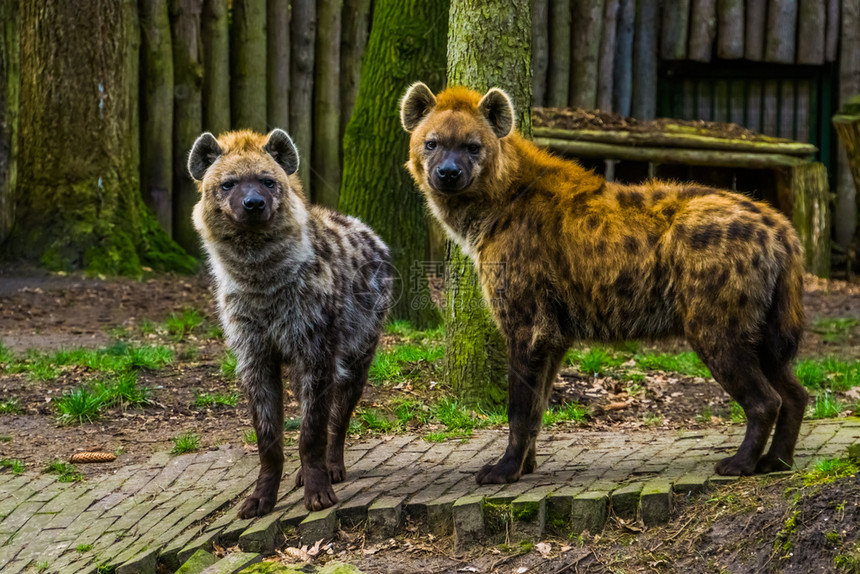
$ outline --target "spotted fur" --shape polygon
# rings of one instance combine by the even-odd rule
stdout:
[[[612,183],[571,161],[558,158],[526,141],[514,129],[510,100],[496,88],[484,95],[456,86],[435,95],[419,82],[404,97],[401,113],[404,128],[412,134],[407,167],[428,201],[430,210],[475,263],[496,322],[508,342],[510,444],[498,464],[485,466],[477,476],[480,483],[511,482],[535,468],[535,440],[564,351],[576,340],[612,341],[684,336],[726,391],[743,406],[748,418],[747,432],[738,453],[717,463],[719,474],[740,475],[789,468],[808,396],[790,368],[804,325],[802,301],[802,254],[797,235],[784,216],[767,205],[736,193],[697,185],[653,180],[638,186]],[[776,429],[770,450],[762,456],[773,425]]]
[[[306,202],[297,174],[298,155],[288,134],[276,129],[268,136],[242,131],[223,134],[218,140],[206,133],[197,140],[189,157],[189,171],[198,180],[201,196],[192,217],[209,257],[210,268],[215,280],[217,303],[227,342],[237,357],[237,369],[248,397],[258,443],[261,468],[255,491],[240,508],[239,515],[245,518],[269,513],[276,502],[283,465],[283,412],[282,365],[286,370],[303,407],[299,448],[302,464],[296,484],[304,484],[305,505],[314,511],[333,505],[337,500],[331,484],[344,480],[343,445],[351,413],[360,398],[390,300],[392,284],[389,248],[361,221]]]

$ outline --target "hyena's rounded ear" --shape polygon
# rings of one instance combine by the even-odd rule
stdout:
[[[514,107],[508,95],[500,89],[496,88],[491,88],[483,97],[479,103],[479,111],[488,121],[495,135],[500,138],[507,136],[513,130],[515,117]]]
[[[417,82],[408,89],[401,101],[401,123],[406,132],[413,132],[423,119],[436,105],[436,98],[428,86],[421,82]]]
[[[222,153],[222,150],[213,134],[207,132],[199,136],[193,145],[189,155],[188,166],[189,172],[193,179],[201,181],[209,167],[213,164]]]
[[[297,149],[291,137],[283,130],[276,128],[270,132],[268,139],[264,147],[265,151],[283,168],[287,175],[291,175],[298,170],[299,162],[299,157]]]

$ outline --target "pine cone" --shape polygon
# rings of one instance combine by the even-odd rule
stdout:
[[[69,460],[70,463],[94,463],[111,462],[117,458],[114,454],[106,452],[79,452],[72,455]]]

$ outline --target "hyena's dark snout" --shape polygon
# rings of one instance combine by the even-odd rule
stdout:
[[[438,166],[436,170],[437,175],[441,181],[448,184],[453,183],[462,175],[462,170],[453,160],[448,159]]]
[[[264,198],[256,192],[253,191],[244,197],[242,204],[244,208],[249,214],[256,214],[266,209],[266,202]]]
[[[239,225],[254,227],[268,222],[272,214],[272,206],[273,198],[271,193],[260,184],[256,182],[243,182],[236,186],[230,198],[231,210],[234,218]]]
[[[467,177],[465,167],[458,159],[460,159],[452,154],[442,160],[435,168],[431,170],[431,183],[436,190],[445,193],[451,193],[460,191],[467,185]]]

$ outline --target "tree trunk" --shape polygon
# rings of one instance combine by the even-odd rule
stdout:
[[[138,82],[140,38],[137,5],[134,1],[99,0],[77,3],[60,0],[27,0],[21,3],[20,22],[21,69],[21,117],[20,188],[28,191],[16,197],[16,223],[5,246],[7,255],[37,261],[51,269],[86,269],[93,273],[138,275],[145,264],[161,269],[172,263],[187,270],[193,262],[167,237],[144,207],[140,195],[139,168]],[[50,78],[50,89],[46,89],[46,78]]]
[[[492,87],[502,87],[512,98],[517,114],[518,128],[525,137],[531,137],[532,131],[530,109],[531,98],[530,51],[529,41],[531,29],[529,3],[500,0],[471,0],[456,3],[452,6],[449,18],[448,47],[448,82],[452,85],[460,84],[482,91]],[[447,379],[465,402],[472,404],[503,404],[507,395],[505,379],[506,354],[502,338],[489,316],[482,298],[480,283],[470,260],[450,241],[446,277],[447,298],[445,374]],[[498,38],[506,38],[506,43],[499,42]],[[475,50],[473,46],[481,46],[482,50]]]
[[[280,128],[289,132],[289,101],[290,21],[290,13],[289,0],[267,0],[267,20],[266,24],[267,92],[266,98],[267,108],[267,124],[269,129]]]
[[[688,58],[693,61],[710,62],[713,56],[713,48],[717,29],[716,0],[692,0],[690,23],[690,33],[688,49]]]
[[[798,26],[797,64],[805,64],[820,65],[824,63],[825,59],[826,0],[800,0]]]
[[[658,20],[657,3],[650,0],[637,0],[635,32],[635,42],[633,54],[633,74],[632,115],[639,119],[653,119],[656,115],[657,85],[657,56]]]
[[[340,121],[341,139],[351,118],[359,90],[362,67],[362,60],[368,40],[370,25],[371,0],[344,0],[340,53],[341,61],[340,87],[341,101],[341,116]]]
[[[690,10],[690,0],[664,0],[662,18],[662,38],[660,43],[661,57],[666,60],[682,60],[686,58]],[[657,11],[657,3],[651,0],[642,0],[640,10]]]
[[[625,117],[631,115],[632,89],[633,49],[634,29],[636,18],[636,0],[621,0],[619,8],[619,17],[617,33],[615,61],[613,77],[613,107],[615,112]]]
[[[745,8],[743,0],[719,0],[718,7],[718,33],[717,54],[720,59],[739,59],[744,57],[744,42],[745,38],[744,23]]]
[[[797,19],[797,0],[769,0],[768,7],[768,16],[767,35],[765,49],[765,62],[790,64],[795,62],[795,39]]]
[[[766,0],[746,1],[745,38],[744,53],[746,60],[757,61],[761,61],[764,57],[765,38],[767,33],[766,25],[767,21],[767,6],[768,2]]]
[[[440,317],[430,299],[427,281],[428,267],[428,222],[425,204],[403,164],[408,155],[409,138],[400,125],[399,100],[410,84],[419,78],[436,91],[444,85],[448,0],[377,0],[374,7],[373,20],[361,82],[354,112],[346,130],[344,141],[344,173],[339,205],[340,209],[365,221],[392,247],[393,262],[403,282],[404,290],[392,309],[390,318],[408,320],[420,329],[438,324]],[[399,46],[411,46],[409,51],[398,50]]]
[[[267,132],[266,76],[266,0],[233,0],[230,33],[231,109],[232,129],[249,129],[263,133]]]
[[[15,219],[15,200],[17,176],[17,157],[20,74],[19,59],[19,0],[0,0],[0,246],[10,233]]]
[[[203,129],[217,135],[229,130],[231,125],[230,103],[229,30],[227,0],[205,0],[202,16],[203,63],[204,67],[202,99]]]
[[[570,105],[586,109],[594,109],[597,105],[598,63],[600,52],[601,36],[603,13],[603,0],[573,0],[572,29],[573,38],[572,43],[570,90]]]
[[[191,220],[193,208],[198,199],[197,186],[188,173],[187,162],[188,154],[195,140],[202,133],[202,70],[200,32],[202,0],[170,0],[173,53],[174,83],[173,164],[173,237],[188,253],[200,254],[200,240]]]
[[[860,0],[843,0],[842,6],[839,69],[839,101],[841,106],[848,104],[852,97],[860,94]],[[858,228],[858,213],[860,213],[860,195],[854,186],[850,168],[850,162],[844,149],[840,147],[838,158],[837,195],[834,208],[834,238],[840,245],[847,246]]]
[[[291,28],[290,97],[289,109],[290,113],[289,123],[292,137],[298,150],[300,159],[298,173],[306,193],[310,196],[312,189],[311,172],[313,129],[313,101],[314,63],[316,28],[316,0],[292,0]]]
[[[142,71],[141,78],[143,84],[141,92],[143,100],[140,106],[141,124],[143,128],[141,135],[141,189],[144,202],[152,211],[167,234],[172,236],[173,217],[172,168],[173,153],[172,144],[174,79],[173,74],[173,57],[167,0],[140,0],[139,5],[141,32]]]
[[[319,0],[317,8],[319,25],[316,40],[316,46],[314,84],[314,133],[312,157],[313,177],[313,199],[318,203],[333,208],[337,207],[341,179],[340,158],[341,141],[340,136],[340,54],[341,32],[341,11],[344,0]]]
[[[533,105],[538,108],[546,105],[547,74],[549,59],[549,11],[548,0],[532,0],[531,4],[532,30],[532,58],[531,63],[533,75]]]
[[[618,13],[620,0],[606,0],[600,44],[600,53],[598,67],[597,107],[602,111],[612,112],[612,106],[614,71],[615,66],[616,34],[618,26]]]
[[[550,4],[549,43],[549,68],[547,86],[547,105],[554,107],[566,107],[568,103],[571,66],[571,9],[570,0],[553,0]]]

